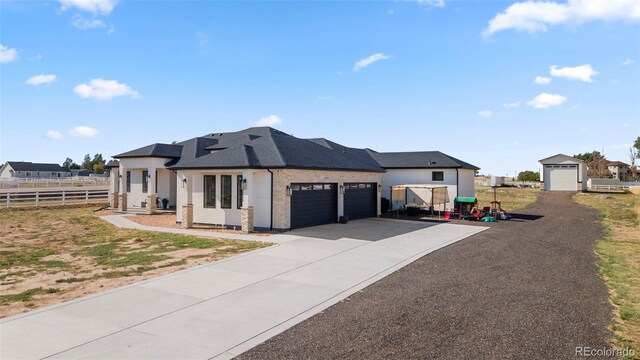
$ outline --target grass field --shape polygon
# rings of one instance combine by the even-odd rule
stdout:
[[[512,212],[525,207],[530,204],[534,203],[537,199],[540,192],[540,188],[503,188],[501,187],[496,189],[496,195],[497,199],[502,201],[501,207],[508,212]],[[475,189],[479,207],[490,206],[490,202],[494,200],[494,190],[490,187],[481,187],[477,186]]]
[[[614,322],[610,325],[615,335],[613,342],[618,348],[632,347],[640,356],[640,195],[634,194],[605,194],[587,193],[574,195],[575,202],[596,208],[600,211],[605,229],[605,237],[597,242],[595,249],[600,258],[598,264],[610,290],[611,300],[616,309]]]
[[[0,313],[2,317],[38,307],[68,300],[84,295],[199,264],[270,245],[263,242],[240,241],[195,237],[166,233],[147,232],[117,228],[95,216],[91,207],[66,207],[62,208],[0,210],[0,222],[2,229],[0,236]]]

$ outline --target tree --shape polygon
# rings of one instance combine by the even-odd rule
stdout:
[[[89,154],[86,154],[82,163],[81,166],[82,169],[91,170],[93,170],[93,165],[92,160]]]
[[[636,166],[636,160],[640,158],[640,136],[638,137],[637,137],[633,145],[629,148],[630,168],[631,176],[633,180],[638,180],[639,174],[638,175],[638,170]]]
[[[598,151],[593,151],[588,153],[574,155],[573,157],[584,161],[588,168],[588,177],[606,177],[611,175],[608,169],[607,162],[606,158]]]
[[[63,162],[62,166],[71,169],[80,169],[80,166],[74,162],[71,158],[67,157],[65,161]]]
[[[94,155],[93,160],[91,160],[91,169],[94,173],[99,174],[105,173],[104,172],[104,170],[105,162],[103,158],[102,154],[98,153]]]
[[[539,172],[537,172],[526,170],[528,171],[523,171],[518,174],[517,179],[519,181],[527,181],[536,182],[540,181],[540,176]]]

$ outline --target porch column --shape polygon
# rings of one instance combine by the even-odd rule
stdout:
[[[185,175],[185,179],[183,183],[186,188],[186,204],[182,206],[182,221],[181,223],[183,228],[189,228],[193,227],[193,176],[188,172],[183,175]]]
[[[119,181],[119,189],[120,189],[118,197],[118,209],[121,211],[127,211],[127,192],[126,185],[127,169],[123,166],[121,161],[119,169],[118,179]]]
[[[156,167],[149,167],[148,170],[147,186],[148,190],[148,195],[146,201],[146,209],[149,214],[153,214],[157,211],[156,176]]]
[[[118,203],[119,197],[119,185],[120,181],[119,177],[120,171],[119,173],[119,168],[111,168],[109,181],[110,185],[110,206],[117,210],[119,202]]]
[[[243,181],[246,181],[246,189],[242,189],[242,207],[249,207],[249,206],[253,207],[254,205],[255,199],[253,171],[243,171],[242,175],[243,177]]]

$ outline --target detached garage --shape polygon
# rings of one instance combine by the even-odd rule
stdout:
[[[545,191],[587,191],[587,168],[583,161],[563,154],[558,154],[538,161],[544,166],[541,175],[541,182],[543,182]]]

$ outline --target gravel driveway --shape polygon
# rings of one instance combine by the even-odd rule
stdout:
[[[292,359],[313,358],[430,358],[575,358],[575,347],[607,348],[610,335],[607,327],[613,317],[606,286],[599,276],[593,247],[595,242],[604,233],[596,211],[572,202],[570,193],[555,193],[543,192],[536,203],[520,211],[525,217],[498,223],[490,229],[465,240],[432,253],[319,314],[299,324],[241,355],[242,359],[288,358]]]

